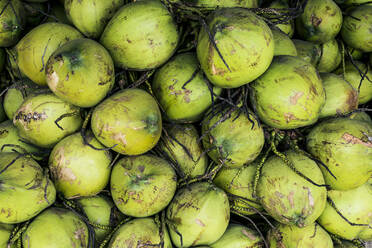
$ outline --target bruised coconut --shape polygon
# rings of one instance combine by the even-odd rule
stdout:
[[[345,17],[342,27],[341,33],[343,41],[349,46],[360,50],[364,52],[372,52],[372,37],[371,33],[372,25],[372,5],[361,5],[350,10]]]
[[[118,161],[114,166],[111,175],[111,194],[114,201],[119,210],[126,215],[137,217],[145,217],[153,215],[164,209],[172,199],[175,193],[177,186],[177,177],[175,172],[169,163],[163,159],[152,155],[141,155],[143,156],[126,157]]]
[[[175,122],[188,123],[199,121],[203,114],[212,104],[212,94],[202,72],[199,67],[199,63],[194,53],[183,53],[175,56],[173,59],[157,70],[154,76],[152,87],[154,93],[166,115],[167,119]],[[221,93],[221,89],[213,86],[213,92],[218,95]]]
[[[107,248],[128,247],[157,247],[172,248],[172,244],[170,240],[168,231],[163,223],[159,224],[155,222],[153,218],[138,218],[130,221],[122,225],[113,235]],[[160,230],[163,232],[162,234],[158,231]]]
[[[31,158],[24,156],[14,152],[2,152],[0,155],[0,223],[20,223],[28,220],[39,214],[43,210],[53,204],[56,198],[56,192],[53,184],[46,174],[44,174],[42,169],[38,163]]]
[[[218,9],[210,14],[206,20],[209,31],[213,34],[213,39],[225,62],[224,62],[212,43],[205,27],[202,27],[198,37],[197,54],[202,69],[210,82],[216,86],[224,88],[236,88],[240,86],[251,82],[264,73],[271,63],[274,53],[274,42],[272,33],[270,29],[263,19],[247,9],[239,8],[225,8]]]
[[[138,70],[146,70],[158,67],[168,60],[173,54],[177,47],[179,36],[176,24],[174,22],[171,14],[161,1],[157,0],[146,0],[128,3],[119,9],[106,26],[99,42],[108,49],[115,63],[116,67]]]
[[[257,162],[253,162],[244,166],[240,168],[222,168],[215,177],[213,181],[214,184],[228,193],[233,195],[230,197],[230,202],[234,205],[230,207],[232,208],[236,207],[238,211],[243,213],[246,215],[258,214],[256,212],[262,210],[262,206],[257,199],[253,194],[254,188],[254,181],[256,173],[257,167]],[[241,201],[239,197],[245,198],[245,202]]]
[[[281,30],[272,28],[272,31],[275,43],[274,56],[283,55],[297,56],[297,50],[294,44],[290,38],[284,33]]]
[[[318,65],[321,58],[322,54],[321,46],[317,44],[307,41],[300,40],[296,39],[292,39],[297,51],[297,57],[298,57],[309,63],[310,63],[315,67]]]
[[[223,190],[208,182],[198,182],[179,189],[172,201],[167,208],[167,221],[170,234],[173,244],[177,247],[186,247],[204,245],[209,245],[217,241],[223,234],[227,228],[230,218],[230,213],[228,197]]]
[[[320,74],[326,94],[326,99],[325,104],[320,113],[319,117],[322,118],[330,116],[346,114],[354,110],[358,107],[358,95],[356,90],[345,80],[340,76],[335,74],[329,73],[322,73]]]
[[[71,20],[75,27],[79,29],[86,37],[93,38],[98,38],[101,34],[107,24],[118,8],[124,4],[124,0],[107,0],[103,1],[95,0],[65,0],[64,5],[68,19]]]
[[[114,65],[112,60],[109,54],[105,48],[97,42],[89,39],[76,39],[66,43],[56,50],[50,57],[46,65],[46,80],[49,87],[58,97],[76,106],[87,108],[94,106],[102,100],[112,88],[115,80]]]
[[[345,74],[342,66],[335,71],[335,73],[340,75],[344,75],[345,80],[347,81],[359,92],[358,97],[358,105],[363,104],[369,102],[372,98],[372,75],[371,66],[362,62],[358,61],[354,61],[354,66],[352,62],[348,61],[345,64]],[[365,73],[367,75],[363,79],[358,70],[355,66],[357,66],[361,72]]]
[[[340,65],[342,58],[341,54],[337,40],[333,39],[321,45],[321,57],[316,66],[319,72],[331,72],[333,71]]]
[[[358,187],[366,182],[372,175],[372,124],[364,121],[354,120],[347,118],[338,118],[327,120],[316,125],[307,136],[307,150],[326,165],[333,174],[333,176],[323,167],[321,167],[326,183],[330,185],[332,189],[341,190],[346,190]]]
[[[23,247],[34,248],[48,248],[52,247],[57,248],[71,247],[78,248],[88,248],[88,241],[89,235],[87,226],[76,214],[71,211],[66,209],[53,207],[48,209],[36,217],[30,224],[22,236],[22,241]]]
[[[51,148],[59,141],[68,135],[77,131],[82,126],[82,119],[80,115],[80,108],[77,107],[60,99],[52,93],[41,93],[43,94],[34,95],[27,98],[22,104],[14,115],[13,122],[17,128],[20,136],[35,145],[46,148]]]
[[[268,234],[268,240],[271,248],[297,247],[302,248],[333,248],[333,243],[331,238],[329,234],[317,223],[313,223],[308,226],[300,228],[292,225],[286,225],[280,224],[276,226],[276,229],[271,229]]]
[[[160,111],[156,101],[150,94],[143,90],[139,89],[125,89],[111,96],[95,107],[92,115],[91,126],[93,132],[96,137],[101,143],[119,153],[127,155],[137,155],[142,154],[152,149],[157,143],[161,135],[162,129],[162,120]]]
[[[226,167],[235,168],[243,166],[244,164],[252,162],[260,153],[264,144],[264,134],[262,126],[259,124],[257,119],[252,112],[248,112],[249,117],[244,113],[239,113],[239,111],[231,109],[228,115],[226,115],[219,113],[211,117],[211,112],[205,117],[202,123],[203,146],[208,152],[209,157],[217,163],[223,162]]]
[[[25,24],[25,13],[24,6],[22,2],[18,0],[1,0],[0,3],[1,14],[0,19],[0,47],[8,47],[12,46],[18,42],[21,37]]]
[[[106,227],[113,227],[118,225],[120,221],[125,217],[121,212],[117,210],[111,198],[101,195],[96,195],[98,196],[86,197],[80,198],[76,200],[77,203],[81,208],[91,223],[99,225],[102,225]],[[95,240],[98,242],[102,242],[110,233],[113,230],[109,228],[104,228],[94,227],[95,235]]]
[[[296,20],[296,28],[299,35],[303,38],[309,41],[315,42],[321,44],[329,41],[335,38],[338,33],[340,32],[343,18],[341,9],[338,6],[333,0],[310,0],[306,5],[303,12]]]
[[[316,163],[305,155],[292,150],[285,153],[288,159],[299,172],[312,181],[308,181],[293,170],[279,157],[274,155],[265,162],[261,172],[257,187],[257,193],[263,207],[275,220],[283,224],[288,224],[303,227],[313,224],[323,211],[326,203],[327,191],[324,185],[324,179],[321,171]],[[312,182],[317,184],[316,186]]]
[[[68,199],[86,196],[92,196],[97,194],[107,186],[111,171],[110,165],[112,157],[109,151],[93,149],[84,142],[83,138],[79,132],[66,137],[56,144],[53,148],[49,157],[49,167],[52,177],[54,183],[58,192],[62,193],[63,196]],[[98,149],[104,148],[90,132],[86,136],[86,142]]]
[[[372,240],[372,204],[371,206],[372,198],[372,178],[369,181],[355,189],[344,191],[332,190],[328,191],[328,196],[331,201],[327,203],[324,211],[317,221],[329,232],[336,235],[344,239],[351,240],[357,239],[368,240]],[[336,212],[334,205],[342,215]],[[345,217],[350,223],[349,223],[341,216]]]
[[[17,63],[21,71],[30,79],[35,83],[42,85],[46,85],[45,68],[47,62],[51,54],[59,47],[68,41],[83,37],[78,30],[68,25],[60,23],[46,23],[38,26],[33,29],[22,38],[15,47],[17,55]]]
[[[185,125],[173,125],[167,129],[167,134],[164,135],[162,140],[159,144],[159,148],[164,152],[173,163],[177,165],[178,169],[180,169],[182,176],[188,178],[192,178],[198,176],[204,175],[206,171],[208,164],[208,159],[206,155],[203,151],[202,145],[198,141],[199,136],[197,131],[195,127],[189,123]]]
[[[257,232],[251,229],[239,224],[230,224],[225,232],[221,238],[216,242],[210,245],[211,248],[238,248],[242,247],[251,248],[259,248],[263,247],[263,241]]]
[[[289,56],[275,56],[269,69],[259,78],[252,84],[251,99],[260,119],[270,126],[281,129],[293,129],[313,124],[318,120],[319,114],[325,102],[325,92],[319,75],[314,67],[309,63],[297,57]]]

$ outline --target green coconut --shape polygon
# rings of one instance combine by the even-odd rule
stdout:
[[[329,232],[347,240],[361,239],[364,240],[372,240],[372,231],[371,227],[372,223],[372,179],[369,180],[369,181],[355,189],[343,191],[333,190],[328,191],[328,197],[332,200],[326,206],[324,211],[317,221]],[[365,224],[363,225],[352,225],[349,223],[360,224]],[[341,216],[334,207],[343,215]],[[346,218],[350,223],[347,222],[342,216]]]
[[[253,162],[244,166],[240,168],[222,168],[217,174],[213,181],[214,184],[233,196],[229,198],[232,203],[231,209],[232,208],[236,207],[237,210],[247,215],[257,214],[257,211],[261,211],[263,209],[260,203],[257,199],[253,194],[254,187],[254,183],[256,172],[257,166],[257,162]],[[245,200],[244,202],[240,199],[242,198]]]
[[[45,68],[47,62],[51,54],[58,48],[68,41],[82,37],[82,35],[74,28],[68,25],[60,23],[54,23],[50,22],[50,23],[41,24],[33,29],[22,38],[15,47],[17,55],[17,63],[21,71],[30,79],[34,82],[40,85],[46,85]]]
[[[367,122],[371,124],[372,124],[372,120],[368,113],[364,112],[355,112],[348,116],[350,117],[347,118],[358,120]]]
[[[358,187],[366,182],[372,175],[372,144],[371,140],[372,134],[372,124],[368,122],[346,118],[338,118],[327,120],[316,125],[307,136],[307,148],[310,153],[324,163],[333,174],[333,176],[323,167],[321,167],[326,182],[332,189],[339,190],[346,190]]]
[[[76,39],[66,43],[56,50],[50,57],[46,65],[46,80],[49,87],[58,97],[76,106],[87,108],[94,106],[102,100],[112,88],[115,80],[114,65],[112,60],[107,50],[97,42],[89,39]]]
[[[216,242],[210,245],[211,248],[240,248],[244,247],[249,248],[259,248],[263,247],[263,241],[257,232],[251,229],[239,224],[230,224],[225,232],[221,238]]]
[[[341,33],[343,41],[349,46],[360,50],[363,52],[372,52],[372,37],[371,33],[372,25],[372,5],[363,5],[351,9],[349,13],[345,17],[342,26]]]
[[[248,116],[244,113],[239,113],[239,110],[235,110],[225,117],[223,113],[216,114],[212,117],[208,115],[205,118],[202,123],[202,127],[203,143],[204,147],[208,152],[209,157],[217,163],[221,163],[222,160],[227,168],[237,168],[242,166],[255,160],[262,150],[264,143],[264,134],[262,126],[260,126],[256,117],[251,111]]]
[[[169,234],[165,226],[163,226],[163,237],[162,239],[159,230],[160,228],[153,218],[138,218],[130,221],[122,225],[113,235],[107,248],[130,247],[157,247],[172,248],[172,244],[169,237]],[[163,243],[161,246],[161,241]]]
[[[119,224],[119,222],[125,217],[117,209],[114,204],[111,198],[99,195],[96,196],[79,198],[76,201],[83,211],[91,223],[108,227],[113,227]],[[94,227],[95,235],[95,240],[100,243],[110,234],[112,230],[108,228],[104,228]]]
[[[202,117],[203,113],[212,105],[212,94],[208,86],[208,82],[205,81],[203,74],[200,70],[198,61],[194,53],[184,53],[175,56],[158,70],[156,72],[152,84],[152,88],[154,93],[166,115],[167,119],[176,122],[183,123],[187,123],[199,121]],[[213,92],[218,95],[221,93],[221,88],[213,87]]]
[[[314,67],[309,63],[297,57],[283,55],[275,57],[269,69],[259,78],[252,84],[251,98],[260,119],[270,126],[281,129],[293,129],[313,124],[318,120],[319,114],[325,102],[325,92],[319,75]]]
[[[292,225],[287,225],[279,224],[275,229],[271,229],[268,234],[268,240],[271,248],[297,247],[306,248],[314,248],[312,247],[321,248],[333,248],[333,243],[331,237],[318,223],[314,223],[302,228]]]
[[[13,122],[17,128],[21,137],[38,146],[47,148],[51,148],[59,141],[65,137],[77,131],[82,126],[82,119],[80,115],[81,109],[60,99],[52,93],[42,93],[44,94],[33,95],[27,98],[18,109],[14,115]]]
[[[183,125],[173,125],[167,129],[167,135],[164,135],[163,138],[159,143],[159,147],[167,156],[180,170],[182,175],[187,178],[192,178],[198,176],[204,175],[206,171],[208,164],[208,159],[206,155],[203,151],[202,145],[198,141],[199,137],[198,132],[194,126],[190,124]]]
[[[186,1],[182,1],[188,3],[186,4],[195,7],[200,8],[203,10],[213,10],[217,8],[237,7],[250,8],[258,8],[259,6],[260,0],[238,0],[240,1],[232,0],[188,0]]]
[[[10,224],[1,224],[0,222],[0,247],[5,248],[7,248],[8,243],[14,226]]]
[[[177,247],[186,247],[204,245],[209,245],[217,241],[224,233],[227,228],[230,218],[230,211],[228,198],[225,192],[211,183],[207,182],[198,182],[179,189],[172,201],[168,206],[166,215],[168,227],[173,244]]]
[[[296,39],[292,39],[297,51],[297,57],[298,57],[309,63],[310,63],[315,67],[319,64],[322,54],[321,45],[313,43],[314,42],[305,41]]]
[[[61,193],[65,198],[69,199],[86,196],[92,196],[97,194],[105,188],[109,181],[111,170],[110,164],[111,164],[112,157],[109,151],[101,150],[96,150],[85,144],[83,138],[80,133],[76,133],[64,138],[55,145],[49,157],[49,168],[57,191]],[[90,132],[86,136],[86,142],[98,149],[104,148]]]
[[[40,152],[40,149],[35,146],[28,144],[22,140],[22,139],[18,134],[17,128],[14,126],[11,120],[8,120],[1,123],[0,124],[0,148],[4,152],[10,152],[14,150],[20,153],[32,153],[34,154]]]
[[[166,7],[160,0],[145,0],[141,1],[137,1],[124,5],[120,10],[119,9],[106,26],[100,39],[100,43],[106,47],[111,54],[116,66],[122,68],[128,68],[138,70],[146,70],[158,67],[168,60],[176,50],[179,38],[177,27],[173,20],[172,16]]]
[[[2,152],[0,155],[0,204],[1,208],[0,215],[0,223],[8,223],[6,224],[20,223],[28,220],[39,214],[43,210],[53,204],[56,198],[56,192],[53,184],[38,163],[30,157],[22,156],[18,153],[12,152]]]
[[[171,165],[164,159],[151,155],[143,155],[139,156],[127,157],[121,159],[114,165],[111,176],[111,194],[115,204],[121,212],[128,216],[141,217],[147,217],[156,214],[165,208],[173,198],[177,187],[177,177],[175,172]]]
[[[67,247],[82,248],[88,248],[88,241],[89,235],[87,226],[76,214],[71,211],[66,209],[53,207],[43,212],[32,221],[22,236],[22,241],[23,247],[34,248],[63,248]]]
[[[1,11],[0,22],[0,47],[9,47],[15,45],[21,37],[24,28],[25,22],[25,14],[24,5],[21,1],[17,0],[0,0],[0,7]]]
[[[272,33],[270,29],[263,19],[249,10],[242,8],[221,8],[211,13],[206,20],[209,29],[213,35],[214,41],[226,63],[226,65],[212,43],[205,27],[201,28],[198,38],[197,51],[197,55],[203,71],[212,84],[219,87],[226,88],[235,88],[251,82],[264,73],[271,63],[274,53],[274,41]]]
[[[331,72],[335,70],[340,64],[342,59],[341,52],[339,48],[338,43],[335,39],[333,39],[323,44],[321,44],[321,57],[316,66],[319,72]]]
[[[369,65],[359,61],[354,61],[354,64],[358,67],[360,71],[366,74],[366,77],[362,78],[358,70],[353,64],[352,62],[348,61],[345,64],[345,74],[342,66],[335,71],[336,74],[344,75],[345,79],[346,80],[356,89],[357,89],[359,93],[358,96],[358,104],[363,104],[369,102],[372,98],[372,73],[371,68]]]
[[[343,77],[332,73],[321,73],[320,76],[322,80],[326,95],[326,99],[325,104],[320,113],[319,117],[322,118],[337,115],[343,115],[348,113],[354,110],[358,107],[358,95],[356,90],[352,87],[350,83],[343,79]]]
[[[324,43],[334,39],[341,29],[343,18],[341,9],[338,6],[333,0],[310,0],[306,5],[303,12],[296,20],[296,29],[298,33],[303,39],[314,42],[319,43]]]
[[[65,8],[67,17],[69,18],[76,28],[80,30],[86,37],[93,38],[99,38],[108,22],[117,10],[124,4],[125,0],[107,0],[103,1],[97,0],[67,0],[63,3]]]
[[[14,115],[25,99],[26,98],[38,89],[39,89],[38,85],[34,84],[31,80],[27,79],[22,79],[18,81],[17,81],[12,84],[11,88],[8,89],[4,97],[4,101],[3,103],[4,109],[6,114],[9,119],[13,119]]]
[[[286,34],[287,34],[291,39],[294,34],[295,28],[294,20],[290,20],[286,23],[274,24],[276,25],[274,25]],[[281,9],[288,9],[289,7],[288,1],[286,0],[273,0],[275,1],[271,1],[271,2],[268,6],[268,8]]]
[[[93,132],[97,139],[103,144],[108,147],[112,147],[114,151],[127,155],[137,155],[142,154],[152,149],[157,143],[160,138],[162,129],[162,120],[159,108],[154,98],[148,93],[140,89],[125,89],[111,96],[95,107],[92,115],[91,126]]]
[[[297,51],[295,46],[291,39],[283,32],[281,30],[277,29],[272,29],[273,37],[274,37],[275,47],[274,52],[274,56],[283,55],[297,56]]]
[[[303,174],[306,178],[301,176],[293,170],[279,157],[274,155],[265,162],[261,172],[257,187],[257,193],[263,207],[275,220],[283,224],[292,225],[303,227],[310,225],[315,222],[317,218],[321,215],[325,207],[327,194],[326,187],[320,186],[324,184],[324,179],[321,171],[316,162],[296,151],[290,150],[285,153],[286,157],[292,164],[296,170]],[[311,182],[305,179],[311,179]]]

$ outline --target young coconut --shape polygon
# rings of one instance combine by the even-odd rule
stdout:
[[[35,145],[46,148],[51,148],[59,141],[65,137],[77,131],[82,126],[82,119],[80,115],[80,108],[77,107],[60,99],[52,93],[43,93],[36,95],[32,95],[25,100],[14,115],[13,120],[14,125],[17,127],[20,136]]]
[[[94,227],[95,235],[95,240],[100,243],[109,235],[113,228],[118,225],[120,221],[125,217],[115,206],[111,198],[100,195],[96,195],[98,196],[86,197],[80,198],[76,200],[77,203],[81,208],[89,220],[89,222],[98,227]]]
[[[189,124],[183,125],[173,125],[167,129],[167,135],[163,135],[163,139],[159,143],[159,147],[169,158],[172,162],[178,166],[181,171],[182,176],[186,178],[195,178],[193,177],[204,175],[206,171],[208,164],[208,160],[207,155],[203,153],[202,145],[198,141],[199,136],[197,130],[193,125]]]
[[[355,188],[365,183],[372,175],[372,124],[364,121],[354,120],[347,118],[337,118],[324,121],[316,125],[307,136],[307,150],[314,156],[325,164],[328,169],[321,167],[326,182],[332,189],[339,190],[346,190]]]
[[[371,68],[369,65],[359,61],[354,61],[355,66],[353,64],[350,60],[345,63],[345,74],[342,66],[337,69],[335,73],[340,75],[344,75],[345,80],[349,82],[358,92],[358,105],[363,104],[369,102],[372,98],[372,73]],[[359,72],[359,70],[364,73],[365,73],[365,77],[362,77]],[[357,65],[358,69],[354,67]]]
[[[167,61],[175,51],[177,47],[179,36],[176,24],[174,22],[171,14],[163,3],[159,0],[144,0],[142,1],[137,1],[124,5],[120,10],[119,9],[106,26],[100,39],[100,43],[108,49],[114,61],[116,66],[124,69],[128,68],[136,70],[146,70],[158,67]]]
[[[321,118],[338,115],[343,115],[348,113],[354,110],[358,107],[358,95],[356,90],[350,84],[350,83],[345,80],[341,76],[331,73],[319,73],[322,80],[326,95],[326,99],[325,104],[320,113],[319,117]]]
[[[349,46],[360,50],[363,52],[372,52],[372,37],[371,33],[372,25],[372,5],[362,5],[351,9],[349,13],[345,17],[342,26],[341,33],[343,41]]]
[[[281,129],[293,129],[313,124],[318,120],[319,114],[325,102],[325,93],[321,79],[315,68],[309,63],[297,57],[283,55],[275,57],[269,69],[259,78],[252,84],[251,99],[254,106],[260,119],[270,126]]]
[[[318,62],[317,66],[316,66],[319,72],[331,72],[335,70],[340,65],[342,58],[338,43],[335,39],[333,39],[325,43],[321,44],[321,56],[319,61]]]
[[[221,8],[211,13],[208,17],[204,26],[203,24],[199,34],[197,48],[197,54],[202,69],[211,83],[218,87],[227,88],[236,88],[240,86],[251,82],[264,73],[269,66],[273,58],[274,52],[274,42],[272,33],[270,29],[263,19],[247,9],[239,8]]]
[[[71,211],[66,209],[53,207],[46,210],[33,220],[22,235],[22,241],[23,247],[34,248],[51,248],[49,247],[60,248],[70,247],[79,248],[88,248],[89,236],[87,225],[75,214]]]
[[[143,155],[139,156],[127,157],[121,159],[114,165],[111,176],[111,194],[115,204],[121,212],[127,215],[137,217],[147,217],[156,214],[165,208],[173,198],[177,187],[177,177],[175,172],[171,166],[166,160],[150,155]]]
[[[238,0],[240,1],[232,0],[188,0],[186,1],[182,0],[180,1],[187,2],[187,5],[190,5],[194,7],[200,8],[203,10],[214,10],[218,8],[238,7],[249,8],[258,8],[260,0]]]
[[[93,38],[99,38],[105,27],[111,18],[120,6],[124,4],[125,0],[107,0],[103,1],[95,0],[66,0],[64,5],[68,19],[73,23],[75,27],[79,29],[86,37]]]
[[[46,85],[45,68],[47,62],[51,54],[59,47],[70,40],[82,38],[82,34],[74,28],[68,25],[60,23],[46,23],[38,26],[33,29],[22,38],[15,47],[17,55],[17,63],[21,71],[30,79],[35,83],[42,85]]]
[[[372,178],[369,181],[355,189],[343,191],[333,190],[328,191],[328,202],[322,215],[319,217],[318,222],[329,232],[347,240],[361,239],[367,241],[372,239],[372,204],[371,206],[372,198]]]
[[[11,87],[7,91],[4,97],[4,101],[3,103],[5,112],[8,118],[12,120],[14,116],[15,113],[24,101],[27,96],[39,89],[38,85],[32,82],[31,80],[25,78],[20,80],[13,83]]]
[[[0,247],[3,248],[8,248],[7,246],[13,229],[14,227],[14,225],[8,224],[1,224],[0,222]]]
[[[253,194],[254,188],[254,182],[257,169],[257,161],[243,166],[244,167],[239,168],[222,168],[217,174],[213,181],[214,184],[226,192],[230,194],[229,197],[231,204],[231,209],[235,210],[242,214],[247,215],[257,214],[257,212],[263,209],[260,203],[257,199]]]
[[[138,218],[130,221],[122,225],[114,234],[109,243],[108,248],[127,247],[157,247],[172,248],[172,244],[170,240],[169,234],[164,224],[162,223],[158,223],[152,218]]]
[[[297,56],[297,50],[292,40],[284,33],[279,29],[273,28],[271,30],[273,34],[275,44],[274,55],[274,56],[283,55]]]
[[[315,67],[318,65],[322,55],[321,45],[313,43],[314,42],[305,41],[296,39],[292,39],[297,51],[297,57],[298,57],[309,63],[310,63]]]
[[[296,20],[296,29],[298,33],[303,39],[321,44],[329,41],[335,38],[338,33],[340,32],[343,18],[341,9],[338,6],[333,0],[312,0],[307,2],[303,12]]]
[[[97,194],[106,187],[109,181],[111,170],[110,166],[112,159],[110,152],[101,148],[104,148],[90,132],[86,134],[85,141],[80,132],[66,137],[56,144],[50,154],[49,159],[49,167],[53,181],[58,192],[62,193],[65,198],[69,199],[86,196],[92,196]],[[86,142],[95,147],[102,150],[96,150],[89,146]]]
[[[56,198],[56,192],[53,184],[46,174],[44,174],[42,169],[38,163],[31,158],[21,154],[13,152],[2,152],[0,155],[0,204],[2,211],[0,211],[0,223],[5,223],[9,224],[16,223],[20,223],[28,220],[39,214],[43,210],[53,204]]]
[[[262,168],[261,174],[257,186],[257,194],[264,209],[277,221],[283,224],[294,225],[300,227],[304,227],[310,225],[316,221],[323,211],[326,203],[327,191],[324,183],[324,179],[321,171],[316,163],[306,156],[292,150],[285,153],[287,161],[282,158],[277,156],[273,156],[267,159]],[[289,163],[295,168],[290,168]]]
[[[211,248],[240,248],[244,247],[249,248],[259,248],[263,247],[263,241],[257,232],[242,225],[236,224],[230,224],[225,232],[221,238],[216,242],[210,245]]]
[[[227,114],[221,113],[211,116],[213,113],[209,112],[203,120],[202,125],[203,146],[208,152],[209,157],[217,163],[224,161],[224,166],[231,168],[237,168],[242,166],[255,160],[262,150],[264,143],[264,132],[262,127],[255,116],[252,112],[248,112],[248,115],[243,112],[240,113],[239,110],[230,109]]]
[[[190,123],[198,121],[202,118],[203,113],[212,105],[212,94],[209,88],[210,87],[204,78],[203,74],[199,67],[199,63],[194,53],[186,53],[177,55],[155,72],[152,87],[154,93],[166,115],[167,119],[175,122],[184,123]],[[213,92],[218,95],[222,92],[221,88],[213,87]]]
[[[290,20],[285,23],[275,24],[274,26],[278,28],[283,32],[291,39],[294,34],[295,28],[294,20]],[[268,6],[268,8],[281,9],[288,9],[289,7],[288,1],[286,0],[273,0],[275,1],[271,1],[271,2]]]
[[[211,183],[207,182],[198,182],[179,189],[172,201],[169,205],[167,211],[167,222],[170,234],[173,244],[177,247],[186,247],[204,245],[210,245],[218,240],[224,233],[227,228],[230,218],[230,211],[228,198],[225,192]]]
[[[19,0],[0,0],[0,8],[1,12],[0,21],[1,25],[0,26],[0,47],[9,47],[15,45],[21,37],[22,33],[25,23],[25,12],[23,3]]]
[[[314,247],[319,248],[333,248],[333,243],[331,237],[318,223],[314,223],[302,228],[292,225],[285,225],[281,224],[277,225],[276,229],[271,229],[268,234],[268,240],[271,248],[283,248],[287,247],[310,248]]]
[[[119,153],[127,155],[137,155],[142,154],[152,149],[157,143],[161,135],[162,129],[162,120],[160,111],[156,101],[150,94],[143,90],[139,89],[125,89],[111,96],[95,107],[92,115],[91,126],[93,132],[96,137],[101,143]]]
[[[56,50],[50,57],[46,65],[46,80],[49,87],[58,97],[76,106],[87,108],[97,105],[107,94],[112,89],[115,80],[114,65],[112,60],[109,54],[105,48],[97,42],[89,39],[76,39],[66,43]]]

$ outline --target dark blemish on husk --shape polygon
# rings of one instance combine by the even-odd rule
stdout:
[[[311,16],[311,22],[313,26],[317,27],[321,24],[322,20],[322,19],[318,17],[313,14]]]
[[[349,145],[350,143],[356,145],[354,144],[359,144],[367,147],[372,148],[372,142],[368,141],[366,142],[356,137],[351,134],[347,133],[344,133],[342,137],[342,139],[344,139]]]
[[[290,101],[291,105],[296,105],[298,100],[305,94],[302,92],[297,92],[292,96],[290,96]]]
[[[287,123],[289,123],[289,122],[294,120],[298,120],[298,119],[293,113],[289,112],[287,113],[286,114],[285,112],[284,117]]]
[[[15,115],[15,120],[20,120],[24,122],[29,123],[32,121],[46,120],[47,116],[45,113],[41,113],[35,112],[27,113],[27,114],[21,111],[20,110],[16,116]]]
[[[351,90],[350,92],[349,90],[347,101],[348,109],[346,110],[350,111],[356,109],[358,106],[358,95],[356,91],[355,90]]]

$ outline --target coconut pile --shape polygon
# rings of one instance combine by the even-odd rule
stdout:
[[[190,248],[363,248],[372,237],[372,2],[366,0],[0,0],[0,248]]]

